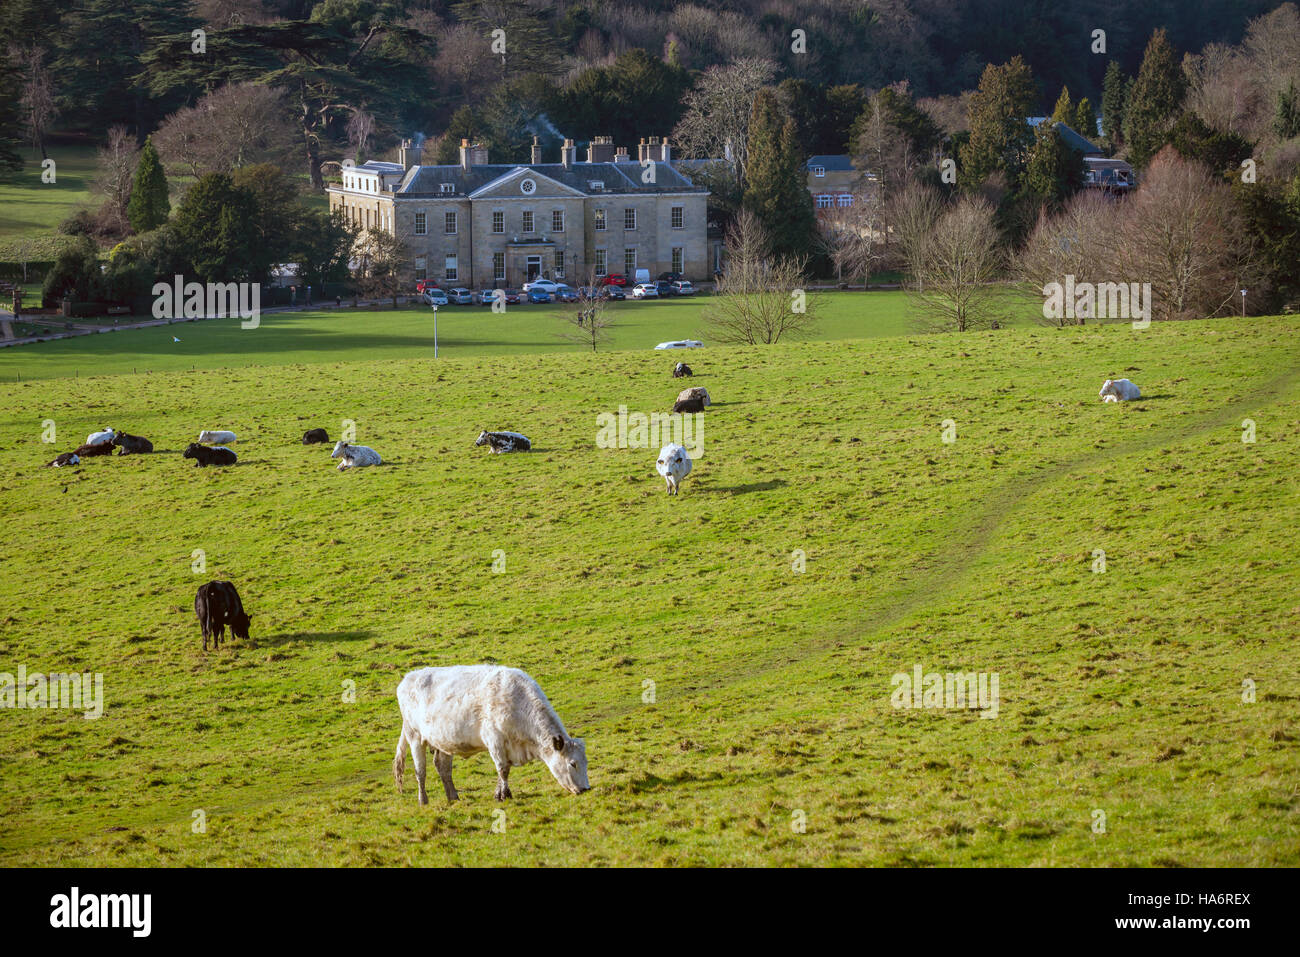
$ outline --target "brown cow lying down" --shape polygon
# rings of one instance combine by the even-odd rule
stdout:
[[[94,456],[107,455],[111,455],[113,451],[113,446],[108,442],[93,444],[83,444],[76,449],[73,454],[83,458]]]
[[[322,443],[328,443],[329,439],[326,430],[322,428],[314,428],[305,433],[302,439],[302,445]]]
[[[250,616],[245,613],[238,593],[232,583],[223,581],[212,581],[200,586],[196,595],[194,607],[200,622],[203,638],[203,650],[206,651],[209,636],[213,637],[213,649],[217,649],[224,636],[225,625],[229,625],[235,638],[245,640],[249,638]]]
[[[150,453],[154,451],[153,444],[148,440],[142,437],[120,432],[112,438],[111,445],[121,448],[118,455]]]
[[[237,461],[237,455],[233,450],[223,447],[210,448],[192,442],[183,453],[183,457],[189,459],[195,459],[195,467],[202,467],[210,465],[234,465]]]
[[[696,398],[677,400],[672,409],[672,413],[702,413],[705,407],[703,398],[696,397]]]

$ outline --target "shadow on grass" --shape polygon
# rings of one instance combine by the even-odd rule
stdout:
[[[351,631],[317,632],[302,631],[256,638],[258,647],[274,647],[293,641],[323,642],[342,641],[356,641],[368,639],[374,637],[375,632],[368,630],[355,630]]]
[[[746,494],[756,492],[768,491],[783,487],[787,484],[784,480],[776,479],[767,482],[723,487],[699,487],[701,492],[716,493],[724,493],[734,495]]]
[[[1142,402],[1176,398],[1176,396],[1172,394],[1158,394],[1156,395],[1143,395],[1136,399],[1130,401],[1137,402]]]

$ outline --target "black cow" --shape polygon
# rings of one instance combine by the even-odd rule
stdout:
[[[692,377],[693,373],[689,366],[683,362],[678,362],[675,367],[673,373],[673,377],[677,378],[684,377]]]
[[[94,456],[111,455],[113,451],[113,445],[105,441],[105,443],[89,444],[84,444],[78,447],[73,453],[83,459]]]
[[[238,592],[232,583],[225,581],[211,581],[199,587],[195,600],[194,607],[201,626],[203,638],[203,650],[206,651],[209,635],[213,640],[213,650],[217,650],[224,635],[225,626],[229,625],[235,638],[245,640],[249,638],[250,616],[245,613]]]
[[[195,467],[202,467],[210,465],[234,465],[237,461],[237,455],[233,450],[223,447],[210,448],[196,443],[191,443],[183,453],[183,457],[189,459],[195,459]]]
[[[322,443],[326,443],[330,442],[326,430],[322,428],[314,428],[306,432],[301,440],[303,445]]]
[[[111,441],[111,445],[119,447],[119,455],[149,453],[154,451],[153,444],[145,438],[125,433],[117,433]]]
[[[696,398],[684,399],[676,401],[672,409],[672,413],[702,413],[705,409],[703,398],[697,396]]]

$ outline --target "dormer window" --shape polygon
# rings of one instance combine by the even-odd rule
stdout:
[[[826,172],[826,171],[824,166],[813,166],[812,170],[815,177],[824,177]]]
[[[440,186],[440,190],[442,194],[455,194],[455,185],[452,183],[442,183]]]
[[[594,191],[604,191],[605,185],[603,180],[593,180],[589,182],[589,188]]]

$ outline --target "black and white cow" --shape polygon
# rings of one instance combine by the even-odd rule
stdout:
[[[527,437],[517,432],[505,431],[482,431],[475,443],[476,447],[488,444],[491,453],[505,453],[531,450],[531,442]]]
[[[47,463],[47,467],[61,467],[78,465],[80,462],[80,457],[74,452],[60,453],[53,461]]]
[[[673,377],[677,378],[693,376],[693,372],[687,364],[683,362],[678,362],[675,367],[673,373]]]
[[[234,585],[227,581],[211,581],[199,587],[194,603],[195,611],[201,626],[203,638],[203,651],[207,650],[208,638],[212,637],[214,650],[218,649],[224,634],[225,627],[229,625],[235,638],[245,640],[249,638],[250,616],[245,613],[240,597]]]

